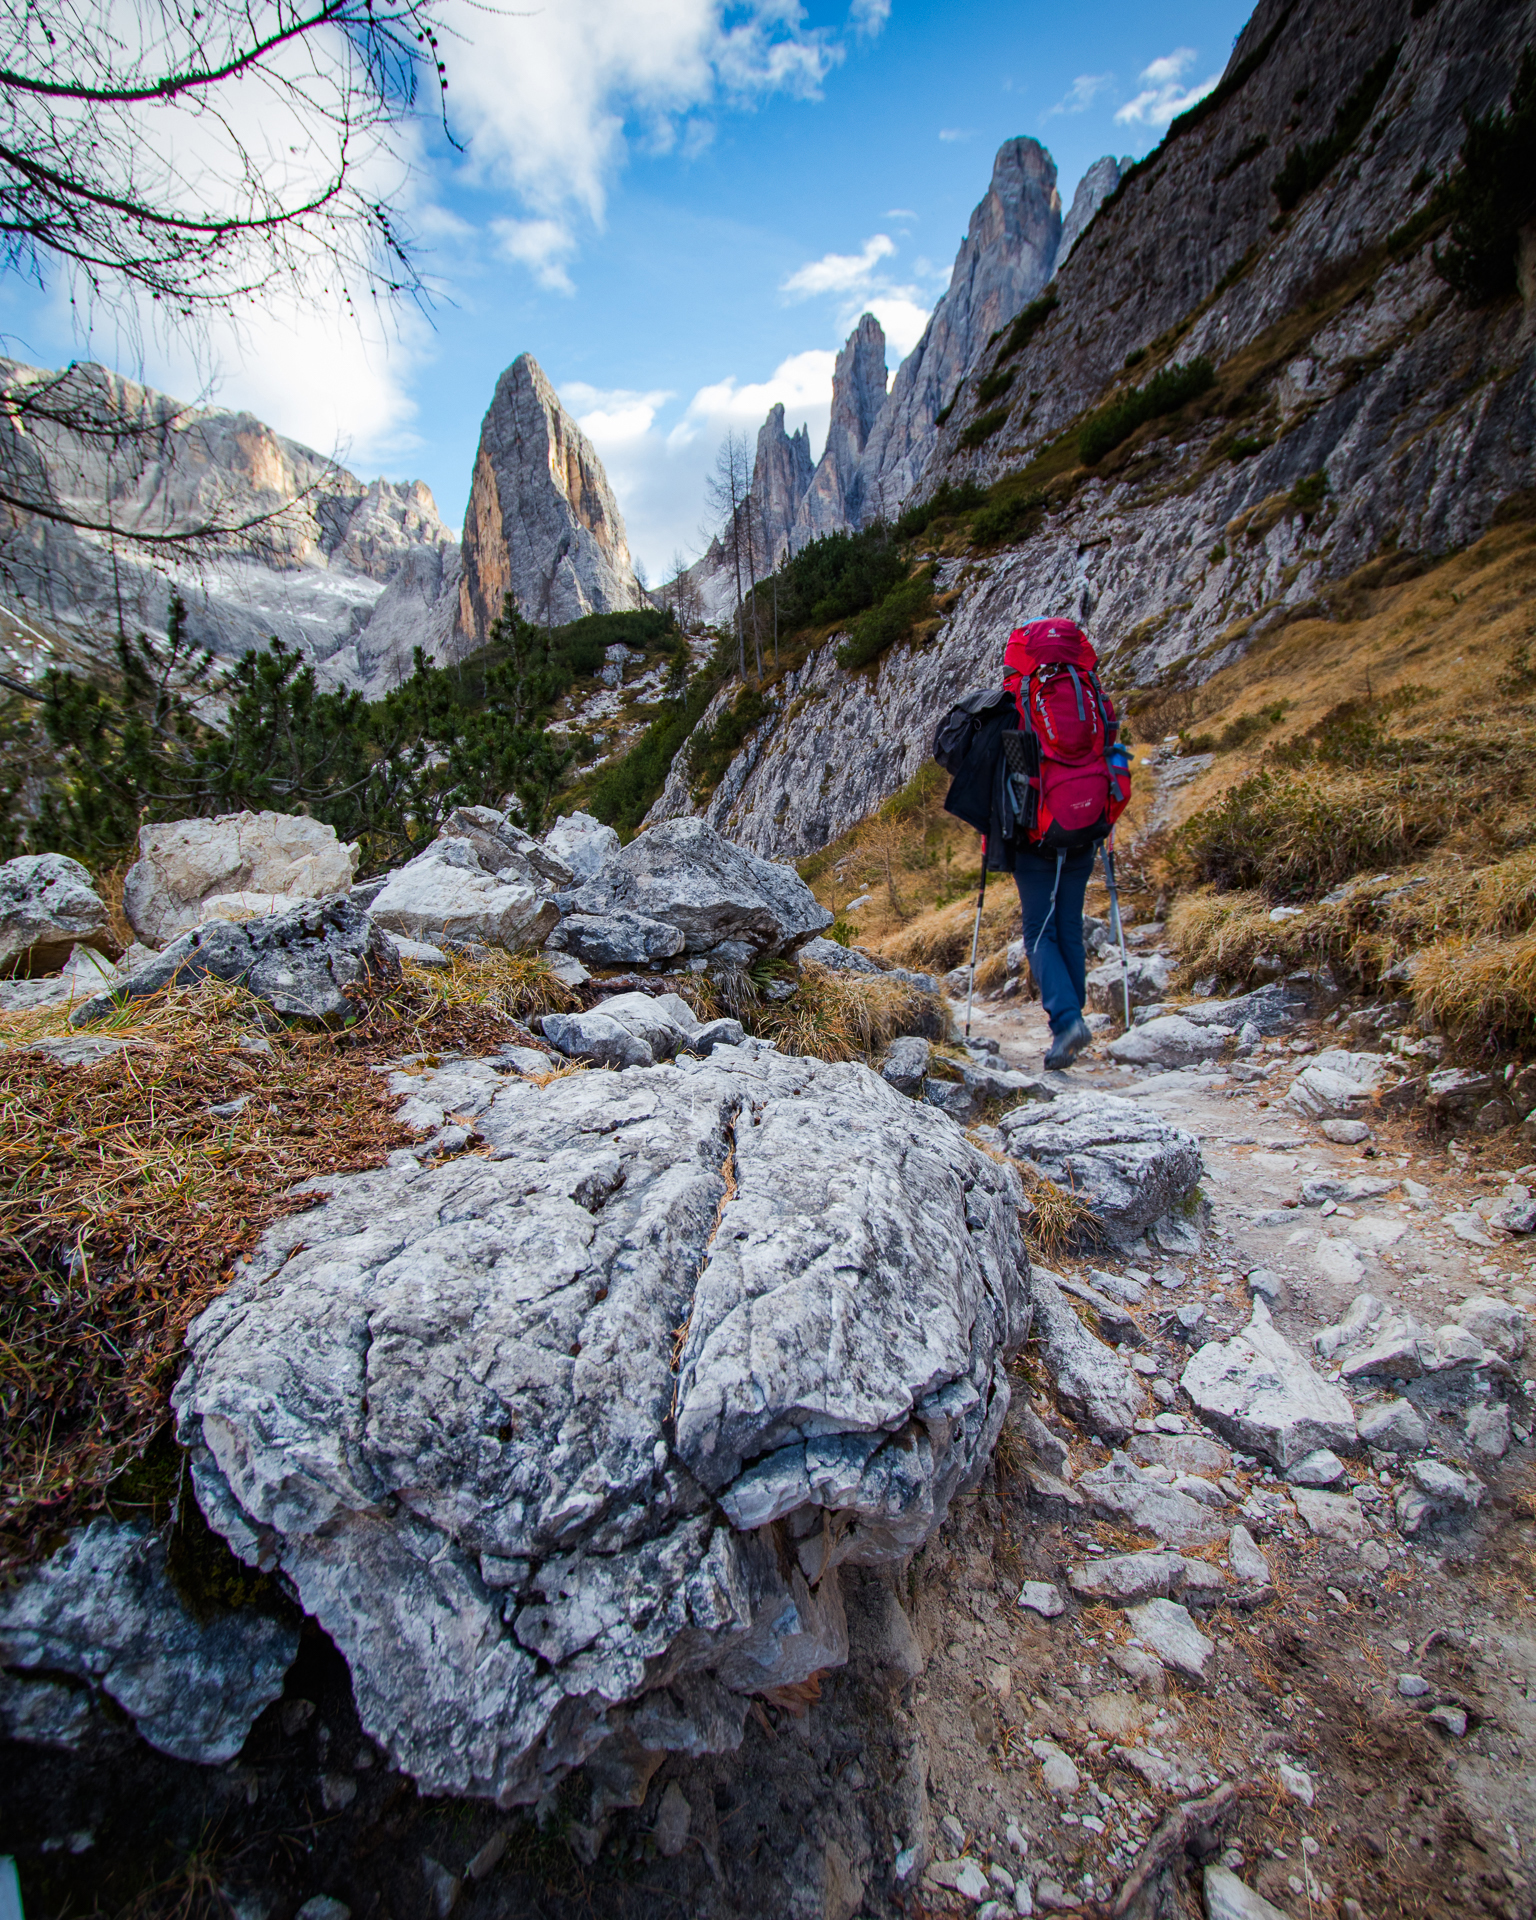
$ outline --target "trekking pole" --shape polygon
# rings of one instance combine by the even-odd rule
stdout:
[[[983,845],[983,857],[980,887],[973,934],[973,942],[969,973],[965,1029],[965,1039],[969,1041],[980,928],[987,880],[987,842],[984,836]]]
[[[1115,877],[1113,852],[1109,841],[1104,841],[1102,849],[1112,913],[1112,930],[1118,941],[1122,959],[1122,982],[1124,998],[1125,1027],[1128,1032],[1131,1025],[1131,1014],[1128,972],[1128,959]]]

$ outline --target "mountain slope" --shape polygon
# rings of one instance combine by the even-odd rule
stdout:
[[[46,503],[82,526],[19,511],[0,538],[0,599],[22,634],[108,636],[119,629],[164,631],[170,594],[179,591],[188,604],[190,637],[223,658],[236,658],[275,635],[316,663],[326,685],[388,685],[409,669],[411,644],[432,644],[431,625],[408,612],[424,581],[429,602],[457,567],[457,549],[423,483],[367,482],[245,413],[193,408],[93,364],[53,373],[0,360],[2,462],[24,498]],[[92,530],[104,525],[153,536],[158,548]],[[213,529],[184,545],[165,544],[164,536]]]
[[[1536,290],[1474,309],[1433,271],[1434,208],[1409,227],[1463,142],[1462,106],[1481,112],[1508,99],[1530,23],[1525,13],[1483,0],[1445,0],[1415,21],[1407,4],[1349,16],[1308,0],[1266,0],[1239,39],[1224,83],[1103,206],[1056,277],[1056,304],[996,341],[977,375],[1013,373],[996,430],[971,448],[962,443],[988,409],[963,395],[921,477],[920,496],[967,481],[992,487],[988,513],[968,522],[939,515],[925,535],[942,550],[936,585],[959,596],[930,647],[896,647],[871,668],[852,674],[835,665],[835,636],[771,692],[768,711],[709,800],[706,818],[763,852],[803,855],[863,818],[923,764],[937,718],[961,689],[993,678],[1008,630],[1029,616],[1060,611],[1083,620],[1121,686],[1197,683],[1288,622],[1326,611],[1330,584],[1380,555],[1402,570],[1477,538],[1503,500],[1536,482]],[[1160,372],[1207,360],[1210,384],[1085,462],[1082,427]],[[1273,187],[1294,148],[1319,179],[1289,210]],[[657,814],[688,809],[687,786],[675,770]]]

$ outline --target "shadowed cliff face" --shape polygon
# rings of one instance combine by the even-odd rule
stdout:
[[[1239,41],[1218,101],[1164,144],[1085,230],[1055,279],[1059,305],[1023,350],[1004,362],[1005,340],[985,345],[925,468],[917,497],[969,478],[987,486],[1014,474],[1034,505],[978,545],[955,527],[934,584],[958,595],[929,646],[898,646],[859,674],[836,666],[834,639],[782,686],[707,803],[705,817],[722,832],[776,858],[810,853],[867,815],[925,763],[937,718],[963,689],[993,680],[1008,631],[1024,619],[1059,612],[1083,621],[1116,686],[1197,685],[1293,620],[1336,618],[1334,583],[1370,562],[1401,564],[1463,548],[1486,531],[1502,501],[1536,485],[1536,309],[1529,294],[1473,309],[1433,272],[1434,229],[1401,237],[1438,177],[1458,165],[1464,105],[1481,114],[1509,99],[1530,17],[1487,0],[1446,0],[1415,22],[1404,7],[1353,18],[1308,1],[1265,0]],[[1156,372],[1208,359],[1214,383],[1194,405],[1144,426],[1085,469],[1078,442],[1084,418]],[[1395,62],[1363,130],[1291,212],[1281,213],[1272,185],[1292,148],[1328,139],[1342,107],[1395,45]],[[969,399],[976,379],[1013,366],[1006,424],[972,451],[959,440],[984,408]],[[687,781],[675,773],[654,815],[690,811]],[[904,366],[865,455],[875,457],[908,372]]]
[[[792,436],[785,431],[785,410],[782,403],[776,403],[758,434],[751,493],[759,507],[763,528],[763,543],[767,564],[776,566],[790,544],[796,516],[813,476],[808,429],[803,423]]]
[[[633,570],[623,520],[597,453],[568,413],[532,356],[524,354],[502,374],[483,424],[464,529],[462,577],[458,589],[457,631],[467,645],[483,643],[509,591],[523,616],[538,623],[561,624],[590,614],[630,609],[642,605],[642,595]]]

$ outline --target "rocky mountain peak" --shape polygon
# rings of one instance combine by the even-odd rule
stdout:
[[[811,483],[813,472],[808,428],[802,425],[792,436],[785,431],[785,406],[776,402],[759,431],[751,486],[763,523],[766,564],[776,566],[789,547],[798,509]]]
[[[799,542],[860,522],[864,504],[859,478],[861,460],[872,429],[886,401],[886,343],[883,328],[872,313],[864,313],[835,362],[829,432],[823,454],[800,508],[798,526]]]
[[[483,643],[508,591],[526,619],[558,625],[594,613],[639,608],[644,598],[633,569],[623,518],[599,457],[531,354],[522,354],[501,374],[482,426],[465,523],[456,629],[462,642]]]
[[[1117,189],[1122,178],[1134,163],[1130,155],[1117,160],[1113,156],[1105,156],[1093,163],[1079,180],[1070,209],[1063,223],[1054,269],[1058,273],[1083,232],[1108,196]]]
[[[1022,137],[1006,141],[996,155],[989,189],[974,209],[946,291],[938,303],[921,340],[898,370],[888,400],[869,436],[853,491],[864,517],[894,513],[919,480],[937,436],[936,416],[951,403],[960,381],[990,336],[1043,289],[1055,265],[1063,228],[1055,162],[1038,140]]]

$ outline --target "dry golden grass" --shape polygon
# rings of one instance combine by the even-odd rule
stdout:
[[[1530,594],[1536,583],[1536,526],[1520,521],[1497,527],[1465,551],[1389,587],[1383,561],[1329,590],[1334,618],[1293,622],[1194,693],[1162,693],[1147,713],[1178,724],[1208,723],[1282,699],[1291,703],[1281,732],[1217,758],[1181,796],[1187,829],[1153,856],[1166,879],[1197,843],[1209,871],[1252,872],[1262,886],[1186,892],[1173,907],[1169,929],[1190,978],[1212,973],[1225,985],[1251,984],[1283,968],[1326,962],[1347,989],[1377,990],[1389,969],[1410,960],[1416,1012],[1460,1042],[1515,1049],[1536,1045],[1536,682]],[[1359,762],[1298,759],[1297,744],[1350,704],[1366,723]],[[1223,799],[1259,772],[1267,751],[1268,781],[1235,806]],[[1277,923],[1268,918],[1272,902],[1288,896],[1302,911]],[[1315,895],[1342,879],[1345,897],[1327,903]]]
[[[933,997],[905,983],[867,975],[836,973],[807,964],[801,967],[799,987],[789,1000],[765,1003],[750,1020],[754,1032],[792,1054],[811,1056],[833,1062],[872,1058],[898,1035],[937,1027],[941,1012]]]
[[[1027,1165],[1017,1163],[1030,1204],[1030,1210],[1024,1224],[1032,1252],[1045,1259],[1053,1259],[1070,1249],[1103,1240],[1102,1229],[1089,1208],[1074,1192],[1061,1187]],[[1068,1295],[1069,1304],[1077,1305]]]
[[[545,990],[538,969],[488,963],[478,987],[467,965],[439,975],[412,968],[391,992],[359,1000],[356,1024],[333,1034],[289,1031],[240,988],[210,981],[136,1004],[90,1030],[129,1043],[97,1065],[66,1067],[23,1043],[64,1029],[62,1010],[0,1018],[0,1169],[0,1566],[19,1563],[101,1503],[111,1482],[142,1452],[167,1417],[167,1398],[186,1325],[216,1295],[267,1224],[316,1200],[291,1191],[308,1179],[375,1166],[411,1138],[393,1119],[395,1099],[374,1067],[409,1054],[479,1051],[532,1036],[496,1002],[528,1004]],[[210,1111],[237,1098],[245,1102],[233,1116]]]

